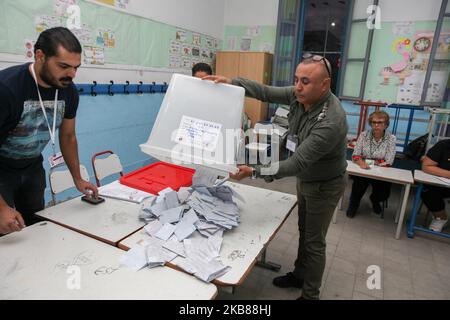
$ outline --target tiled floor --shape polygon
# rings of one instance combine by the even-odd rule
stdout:
[[[450,299],[450,239],[419,233],[412,239],[407,238],[405,225],[399,240],[394,239],[394,216],[400,196],[400,187],[394,185],[384,220],[372,212],[368,198],[370,187],[364,198],[356,216],[352,220],[346,217],[345,212],[351,188],[351,181],[347,186],[344,211],[339,211],[336,224],[331,223],[327,237],[327,260],[321,290],[321,299]],[[282,268],[278,273],[255,266],[243,284],[232,294],[220,289],[217,299],[296,299],[302,292],[298,289],[282,289],[275,287],[272,283],[273,278],[291,271],[296,257],[298,242],[297,217],[296,207],[269,245],[267,252],[267,260],[280,264]],[[288,193],[295,193],[295,178],[287,178],[267,184],[262,180],[245,180],[243,183]],[[367,281],[371,274],[367,273],[367,268],[373,265],[379,267],[381,272],[380,289],[368,290]],[[411,212],[412,197],[416,189],[412,189],[406,215]],[[419,217],[419,223],[424,219]]]

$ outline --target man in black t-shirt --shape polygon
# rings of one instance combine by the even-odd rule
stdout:
[[[450,188],[432,186],[430,185],[425,185],[421,196],[426,207],[430,210],[433,215],[433,218],[430,224],[429,229],[440,233],[448,221],[448,217],[445,211],[445,205],[444,198],[450,198]],[[450,179],[450,138],[439,142],[431,148],[428,151],[422,163],[422,170],[426,173]]]
[[[97,196],[98,192],[95,186],[81,178],[79,165],[78,148],[75,130],[75,118],[79,100],[78,92],[72,81],[81,62],[81,45],[71,31],[65,28],[60,27],[42,31],[35,45],[35,62],[16,66],[0,71],[0,234],[21,230],[27,224],[31,224],[36,221],[34,213],[44,208],[45,173],[42,164],[43,158],[41,153],[51,139],[54,154],[55,131],[59,127],[59,145],[65,161],[72,175],[75,185],[80,192]]]

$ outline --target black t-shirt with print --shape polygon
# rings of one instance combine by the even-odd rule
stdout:
[[[431,160],[438,163],[438,167],[446,170],[450,170],[450,139],[448,139],[440,141],[431,148],[428,150],[427,155]]]
[[[22,65],[11,67],[0,71],[0,169],[10,171],[27,169],[41,163],[42,159],[41,153],[50,139],[49,130],[40,104],[35,82],[29,70],[30,62]],[[56,123],[58,129],[63,119],[73,119],[76,115],[79,99],[78,93],[74,84],[67,88],[58,90],[58,97]],[[39,86],[39,90],[44,104],[49,124],[53,126],[54,105],[56,88],[46,88]]]

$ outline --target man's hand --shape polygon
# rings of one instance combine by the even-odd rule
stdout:
[[[251,177],[252,175],[253,168],[246,166],[238,166],[239,170],[239,172],[235,174],[231,174],[230,172],[230,178],[237,180],[240,180],[247,177]]]
[[[232,83],[231,79],[223,76],[217,75],[210,75],[202,78],[202,80],[208,80],[216,82],[214,83],[219,83],[232,84]]]
[[[5,234],[13,232],[22,230],[25,226],[25,223],[20,213],[8,206],[6,205],[0,209],[0,234]]]
[[[97,187],[89,182],[82,179],[76,179],[78,180],[74,180],[75,185],[78,190],[87,196],[92,196],[96,198],[98,197],[98,191]]]

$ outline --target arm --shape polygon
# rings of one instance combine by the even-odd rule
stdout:
[[[450,171],[438,167],[438,163],[434,161],[430,158],[427,156],[425,156],[422,163],[422,170],[427,173],[430,174],[446,178],[450,178]]]
[[[98,191],[96,187],[92,184],[87,181],[83,180],[80,173],[80,167],[78,153],[78,148],[76,136],[75,131],[75,118],[71,119],[64,118],[62,123],[59,129],[59,138],[61,151],[65,161],[70,171],[73,178],[74,183],[78,190],[86,195],[90,193],[86,190],[91,190],[94,194],[95,197],[98,197]]]
[[[5,234],[17,231],[19,231],[25,227],[25,223],[20,213],[8,206],[8,205],[0,195],[0,234]]]
[[[365,161],[362,153],[363,151],[363,143],[365,139],[366,133],[367,132],[362,132],[359,136],[356,143],[352,156],[352,161],[357,164],[360,168],[365,169],[370,169],[370,167]]]

